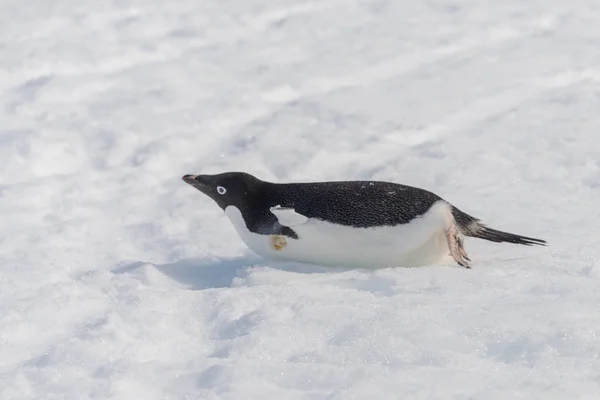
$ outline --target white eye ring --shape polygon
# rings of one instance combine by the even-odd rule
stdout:
[[[227,191],[223,186],[217,186],[217,191],[220,195],[224,195]]]

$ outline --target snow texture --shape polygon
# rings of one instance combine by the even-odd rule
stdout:
[[[173,1],[1,0],[0,23],[0,399],[34,399],[600,399],[600,3],[594,0],[424,0],[308,0],[177,0]],[[450,264],[414,269],[342,269],[264,261],[248,252],[221,210],[206,197],[181,181],[181,175],[242,170],[273,181],[348,179],[390,180],[431,190],[495,228],[549,240],[545,249],[467,239],[472,271]]]

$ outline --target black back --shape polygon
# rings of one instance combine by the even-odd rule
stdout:
[[[253,195],[247,199],[247,207],[241,210],[249,230],[258,233],[270,234],[274,233],[294,237],[298,237],[292,229],[279,225],[275,216],[270,212],[270,208],[278,205],[293,208],[302,215],[346,226],[362,228],[381,226],[391,226],[408,223],[415,218],[426,213],[433,204],[442,198],[430,192],[417,188],[388,182],[374,181],[340,181],[336,182],[296,183],[279,184],[263,182]]]

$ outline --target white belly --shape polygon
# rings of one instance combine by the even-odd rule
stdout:
[[[292,227],[298,233],[299,239],[273,235],[269,236],[250,232],[246,227],[240,211],[235,207],[227,207],[225,212],[241,238],[251,250],[268,259],[293,261],[321,265],[367,268],[396,267],[413,267],[429,265],[441,261],[448,253],[448,247],[445,236],[445,228],[453,221],[449,206],[443,202],[437,202],[428,213],[408,224],[392,227],[364,228],[355,228],[337,225],[322,221],[310,219],[306,223]]]

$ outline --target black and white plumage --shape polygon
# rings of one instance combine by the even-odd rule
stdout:
[[[339,181],[296,183],[274,183],[261,180],[252,175],[241,172],[229,172],[213,175],[185,175],[182,179],[215,201],[224,211],[245,244],[256,253],[267,258],[326,265],[370,267],[409,267],[429,265],[440,261],[449,253],[458,264],[468,268],[470,260],[464,250],[463,237],[468,236],[498,242],[506,242],[525,245],[545,245],[546,241],[495,230],[487,227],[478,219],[463,212],[435,194],[419,188],[384,181]]]

